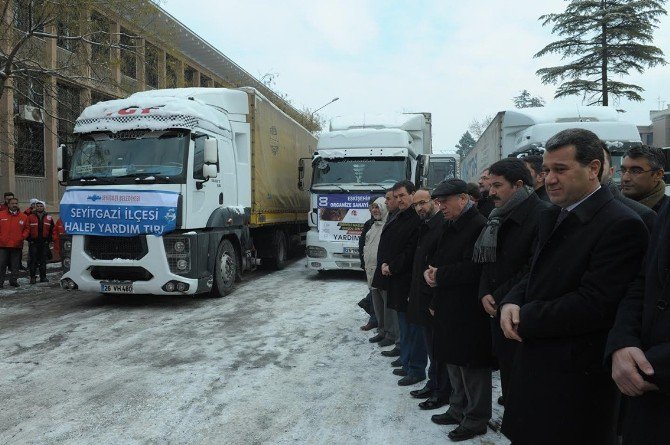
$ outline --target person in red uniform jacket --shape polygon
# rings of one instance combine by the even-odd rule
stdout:
[[[35,285],[36,279],[36,272],[39,266],[40,282],[47,282],[46,273],[46,267],[49,245],[52,239],[55,223],[51,215],[46,212],[44,202],[38,201],[35,205],[34,209],[28,216],[28,221],[30,229],[30,233],[28,238],[29,244],[29,263],[30,283]]]
[[[18,287],[17,276],[21,259],[23,243],[29,234],[28,217],[23,213],[19,211],[18,201],[15,197],[8,200],[8,210],[0,213],[0,288],[3,287],[7,267],[9,267],[11,274],[9,280],[10,285]]]
[[[11,192],[5,192],[4,195],[4,199],[3,203],[0,204],[0,212],[3,212],[8,210],[8,200],[12,198],[14,198],[14,194]]]
[[[62,259],[61,254],[61,236],[65,234],[64,226],[61,217],[56,222],[54,227],[53,234],[53,250],[56,258]]]

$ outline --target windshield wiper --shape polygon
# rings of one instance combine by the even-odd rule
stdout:
[[[340,185],[335,183],[320,183],[312,185],[312,188],[316,186],[334,186],[343,191],[349,193],[347,192],[351,192],[349,190],[344,188]]]
[[[169,180],[169,176],[162,176],[162,172],[139,172],[137,173],[120,175],[118,176],[114,176],[114,178],[133,178],[137,181],[143,180],[146,181],[156,180],[158,179]]]

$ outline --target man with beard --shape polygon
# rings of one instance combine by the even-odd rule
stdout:
[[[663,180],[665,164],[665,158],[663,152],[658,148],[646,146],[638,146],[632,148],[627,151],[623,158],[620,170],[621,174],[621,189],[623,194],[628,197],[645,205],[658,213],[668,198],[665,194],[666,183]]]
[[[494,205],[489,195],[490,183],[489,172],[489,168],[483,170],[480,176],[478,183],[480,193],[481,197],[477,202],[477,208],[482,215],[486,216],[487,218],[494,207]]]
[[[501,326],[506,337],[518,341],[511,379],[511,392],[506,400],[502,431],[515,445],[536,444],[569,444],[610,445],[615,439],[616,388],[603,365],[606,336],[613,324],[617,307],[629,284],[638,272],[648,241],[648,232],[639,217],[615,199],[599,182],[604,158],[602,144],[597,135],[585,129],[567,129],[547,140],[544,156],[545,186],[554,206],[540,215],[538,241],[529,272],[504,298],[501,304]]]
[[[411,342],[409,366],[425,369],[427,358],[431,358],[428,373],[428,381],[422,389],[409,392],[413,397],[429,399],[418,404],[421,409],[435,409],[447,404],[451,389],[446,371],[446,366],[439,366],[435,361],[432,350],[433,346],[432,317],[429,312],[429,305],[434,291],[426,284],[423,273],[427,268],[434,253],[436,245],[441,235],[444,218],[442,214],[436,207],[431,197],[429,189],[421,188],[414,194],[413,205],[422,222],[419,228],[419,233],[412,266],[412,279],[407,310],[407,318],[411,326],[417,326],[417,335]]]
[[[490,194],[495,206],[475,245],[473,261],[483,266],[479,289],[479,297],[485,311],[491,318],[491,325],[493,352],[499,363],[502,391],[502,395],[498,402],[503,405],[509,391],[509,379],[515,350],[516,342],[505,338],[500,327],[498,307],[505,295],[528,272],[530,259],[536,246],[539,213],[552,205],[540,199],[531,186],[531,177],[523,161],[516,158],[505,158],[493,164],[490,168]]]
[[[432,194],[446,220],[432,263],[424,273],[426,283],[435,289],[431,307],[435,320],[434,354],[436,362],[446,363],[452,390],[449,409],[445,414],[431,416],[433,422],[444,425],[459,425],[447,435],[453,441],[466,440],[486,433],[492,410],[491,402],[492,394],[491,369],[492,362],[490,324],[489,318],[477,299],[481,267],[472,261],[474,245],[486,221],[469,200],[466,183],[459,179],[450,179],[439,184]]]
[[[409,367],[409,355],[410,349],[408,341],[413,335],[406,319],[406,310],[411,280],[411,268],[420,222],[418,215],[411,207],[415,187],[413,183],[405,180],[397,183],[393,186],[392,191],[397,203],[398,211],[394,219],[383,228],[380,239],[378,250],[378,263],[372,285],[373,287],[387,290],[387,306],[397,312],[400,338],[399,346],[402,368],[393,370],[394,374],[402,377],[409,376],[416,383],[425,379],[425,369],[415,369]],[[398,384],[406,384],[407,380],[400,380]]]
[[[528,155],[521,159],[529,171],[531,176],[535,192],[540,199],[547,202],[550,202],[544,183],[544,178],[542,170],[543,159],[541,155]]]

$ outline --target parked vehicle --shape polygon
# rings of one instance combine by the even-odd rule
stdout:
[[[311,157],[317,139],[253,88],[186,88],[139,92],[125,99],[102,102],[86,108],[76,122],[75,129],[78,140],[70,155],[59,148],[59,178],[67,187],[61,202],[60,214],[67,234],[63,243],[64,271],[61,284],[64,288],[109,293],[144,294],[209,294],[216,297],[228,294],[243,271],[252,269],[259,263],[282,268],[292,248],[304,243],[309,208],[309,193],[298,190],[295,167],[300,158]]]
[[[365,116],[361,118],[339,118],[331,122],[330,131],[320,135],[316,152],[312,158],[313,174],[311,185],[311,210],[308,218],[310,229],[307,235],[307,267],[313,270],[360,269],[358,242],[364,223],[370,218],[368,203],[372,197],[381,196],[397,182],[405,179],[416,182],[422,175],[425,156],[431,153],[431,113],[416,113],[385,116]]]
[[[547,106],[543,107],[507,110],[498,112],[492,121],[478,140],[475,146],[461,161],[461,177],[468,182],[476,182],[482,170],[503,157],[512,156],[522,156],[526,153],[542,151],[547,140],[560,131],[570,128],[583,128],[593,131],[607,144],[612,154],[612,162],[617,172],[614,181],[619,182],[618,169],[623,155],[630,147],[641,144],[639,132],[634,124],[621,120],[619,113],[614,108],[597,106],[579,107],[567,107]]]

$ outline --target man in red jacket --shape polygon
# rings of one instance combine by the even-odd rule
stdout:
[[[36,272],[39,266],[40,278],[40,282],[47,282],[46,273],[47,252],[49,248],[49,245],[52,240],[54,228],[54,221],[51,215],[46,212],[44,202],[37,201],[33,210],[28,216],[28,221],[30,230],[28,239],[29,243],[29,262],[30,284],[35,284],[36,280]]]
[[[14,194],[11,192],[5,192],[4,195],[4,200],[0,206],[0,212],[7,211],[8,209],[8,203],[9,199],[14,198]]]
[[[28,218],[24,213],[19,211],[18,201],[15,197],[8,200],[8,210],[0,213],[0,288],[3,288],[7,265],[11,272],[9,280],[11,286],[18,287],[17,277],[21,259],[23,243],[29,234]]]

